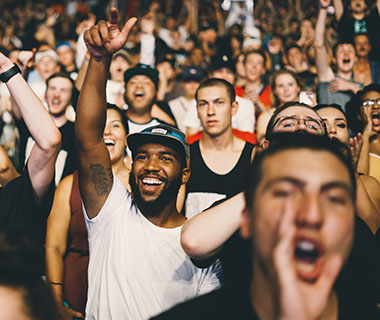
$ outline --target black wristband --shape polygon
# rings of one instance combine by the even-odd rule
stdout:
[[[21,71],[17,65],[16,63],[14,66],[5,72],[1,73],[0,76],[0,81],[4,83],[8,82],[12,77],[18,73],[22,74],[21,73]]]
[[[320,9],[326,9],[330,6],[320,6]]]

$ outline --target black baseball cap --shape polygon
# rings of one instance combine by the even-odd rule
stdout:
[[[140,132],[132,133],[127,136],[127,143],[129,148],[132,152],[134,158],[134,154],[141,145],[148,143],[156,143],[164,145],[169,147],[178,152],[186,164],[189,166],[190,156],[190,152],[188,143],[186,142],[186,138],[185,134],[181,131],[171,126],[163,124],[152,126],[145,129]]]
[[[128,82],[133,76],[138,75],[144,75],[148,77],[155,85],[157,89],[159,80],[158,75],[158,71],[154,68],[148,65],[139,63],[135,67],[127,69],[124,74],[124,81],[126,86]]]

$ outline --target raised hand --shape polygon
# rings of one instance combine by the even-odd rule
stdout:
[[[331,0],[320,0],[320,7],[326,7],[330,6]]]
[[[356,137],[352,138],[349,139],[349,148],[351,156],[352,163],[355,170],[357,169],[358,161],[359,163],[360,154],[363,144],[363,140],[362,135],[363,134],[359,133],[358,134]]]
[[[285,203],[283,216],[279,226],[278,236],[273,258],[277,278],[279,308],[277,318],[282,320],[301,319],[306,320],[319,319],[325,310],[330,296],[332,286],[341,267],[342,263],[342,258],[335,256],[331,257],[325,264],[323,271],[314,284],[303,283],[298,279],[296,271],[295,263],[293,259],[296,233],[295,220],[297,210],[292,202],[291,198]]]
[[[130,31],[138,19],[134,17],[129,19],[124,25],[121,31],[118,26],[119,18],[118,10],[115,8],[111,8],[110,15],[110,20],[107,22],[103,20],[96,25],[92,26],[90,29],[85,31],[84,36],[84,40],[87,48],[91,56],[100,59],[107,56],[111,56],[115,52],[122,48],[127,41],[128,36]]]
[[[370,137],[372,135],[373,127],[371,116],[372,106],[363,106],[363,113],[364,117],[365,125],[363,133],[366,137]]]

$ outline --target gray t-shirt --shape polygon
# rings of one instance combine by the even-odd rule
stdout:
[[[345,112],[345,104],[351,99],[354,94],[352,91],[340,91],[333,93],[328,90],[328,85],[329,87],[330,82],[320,82],[318,86],[318,100],[320,104],[330,104],[334,103],[340,105],[343,109]],[[363,84],[355,81],[354,80],[349,81],[361,86],[359,87],[363,87]],[[337,75],[334,76],[338,77]]]

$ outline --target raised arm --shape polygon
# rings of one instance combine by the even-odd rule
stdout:
[[[196,260],[204,260],[211,257],[221,249],[223,245],[239,228],[241,219],[241,214],[244,208],[245,204],[243,193],[239,193],[239,194],[224,202],[193,217],[184,224],[181,235],[181,243],[184,250],[190,257]]]
[[[111,189],[113,182],[113,177],[109,155],[103,140],[103,134],[106,118],[106,86],[112,54],[122,48],[126,42],[129,33],[137,19],[133,17],[127,21],[120,31],[117,23],[119,18],[117,9],[111,7],[110,22],[101,21],[85,32],[84,36],[84,40],[90,54],[90,60],[86,75],[79,98],[76,118],[75,131],[79,163],[78,169],[79,173],[79,184],[81,193],[88,217],[93,218],[97,215],[104,203]]]
[[[377,9],[380,16],[380,0],[377,0],[376,3]]]
[[[344,12],[344,8],[342,0],[334,0],[334,4],[335,14],[336,19],[338,22],[341,18]],[[379,3],[379,0],[376,2]]]
[[[320,7],[316,25],[315,34],[314,44],[316,51],[316,63],[318,79],[321,82],[326,82],[330,81],[334,79],[334,75],[331,69],[328,64],[327,53],[324,43],[325,26],[326,22],[327,14],[327,8],[330,4],[330,0],[320,0]]]
[[[51,182],[54,176],[55,168],[55,163],[58,152],[60,148],[61,138],[60,133],[43,104],[28,85],[20,73],[16,73],[6,84],[12,96],[16,103],[29,131],[35,142],[28,161],[28,169],[30,178],[35,194],[37,201],[41,201]],[[0,53],[0,75],[13,67],[15,65],[6,57]]]

